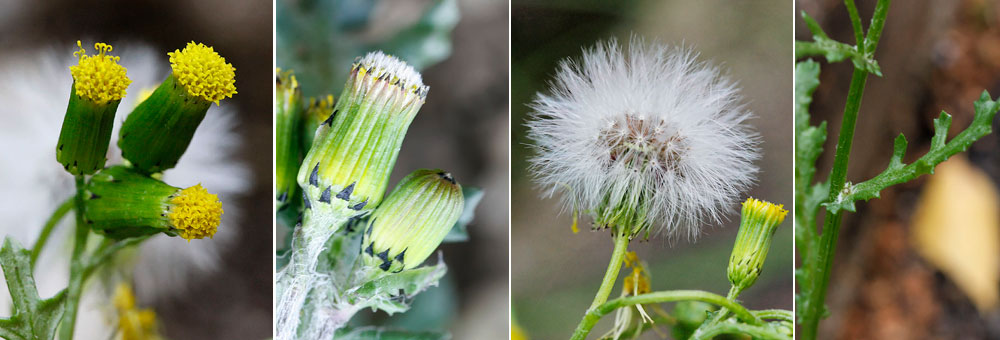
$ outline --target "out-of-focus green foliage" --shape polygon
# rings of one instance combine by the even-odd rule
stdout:
[[[419,71],[450,56],[452,46],[450,35],[460,16],[456,0],[436,0],[424,9],[419,18],[411,24],[388,33],[375,36],[369,36],[372,27],[386,24],[375,17],[380,1],[360,0],[278,0],[276,4],[277,36],[277,58],[279,67],[295,71],[306,97],[339,92],[353,59],[370,51],[380,50],[398,57]]]

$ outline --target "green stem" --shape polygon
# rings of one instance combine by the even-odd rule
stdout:
[[[692,336],[689,340],[694,340],[711,339],[717,335],[726,334],[744,334],[749,335],[755,339],[771,339],[775,340],[792,339],[788,336],[778,332],[771,328],[764,326],[758,326],[736,323],[717,323],[705,328],[704,332]]]
[[[595,309],[588,311],[583,320],[578,326],[571,339],[576,340],[583,340],[602,317],[619,308],[642,304],[660,303],[682,301],[699,301],[714,304],[731,310],[737,318],[751,325],[763,325],[762,321],[741,305],[722,296],[704,291],[690,290],[674,290],[657,292],[618,298],[607,302]]]
[[[39,256],[54,228],[69,210],[73,208],[75,201],[72,197],[65,201],[57,207],[57,208],[46,222],[31,251],[30,258],[31,266],[34,270],[34,266]]]
[[[83,215],[85,205],[84,196],[85,181],[83,176],[76,176],[76,194],[74,200],[75,204],[76,228],[70,268],[70,277],[67,292],[66,308],[59,331],[59,338],[62,340],[72,340],[78,307],[83,285],[84,263],[83,254],[85,250],[89,231],[85,223]]]
[[[802,332],[803,339],[815,339],[819,320],[823,314],[825,295],[828,284],[842,216],[842,211],[833,214],[827,211],[815,258],[818,262],[814,263],[810,274],[812,286],[809,290],[808,301],[803,312],[803,321]],[[863,92],[868,73],[860,69],[855,69],[853,74],[846,104],[832,171],[830,178],[830,186],[828,202],[835,201],[846,181],[849,156],[852,147],[853,137]]]
[[[856,41],[856,45],[859,52],[864,52],[864,32],[862,27],[860,18],[858,10],[855,4],[854,0],[845,0],[844,2],[848,12],[851,21],[852,27]]]
[[[778,320],[790,322],[794,322],[794,315],[792,311],[779,309],[770,309],[768,310],[761,310],[752,312],[755,316],[763,320]]]
[[[619,275],[620,270],[629,242],[629,236],[624,234],[622,235],[613,236],[614,240],[614,247],[610,262],[600,287],[591,305],[588,309],[588,312],[596,308],[605,303]]]

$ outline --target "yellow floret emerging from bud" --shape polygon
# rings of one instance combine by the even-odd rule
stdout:
[[[189,42],[183,50],[177,50],[168,53],[174,76],[178,82],[187,89],[188,93],[192,96],[198,97],[218,105],[220,100],[237,94],[235,84],[235,68],[230,64],[226,63],[225,59],[215,52],[213,48],[199,43]]]
[[[123,98],[131,81],[126,75],[127,69],[117,63],[121,57],[105,55],[113,50],[112,46],[104,43],[95,43],[95,48],[99,54],[88,56],[80,41],[76,41],[80,50],[73,54],[79,58],[78,65],[69,67],[74,81],[75,93],[80,97],[94,102],[98,104],[104,104],[110,101],[117,101]]]
[[[763,201],[752,198],[748,198],[743,204],[743,215],[749,214],[756,218],[762,219],[775,225],[782,223],[788,212],[787,210],[783,209],[783,205],[780,204],[776,205],[767,201]]]
[[[208,193],[206,189],[199,184],[180,191],[170,202],[171,207],[168,215],[171,225],[177,229],[179,235],[187,240],[211,237],[215,234],[220,223],[223,212],[222,205],[217,195]]]

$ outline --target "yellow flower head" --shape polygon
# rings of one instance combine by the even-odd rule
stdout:
[[[237,93],[235,85],[235,68],[210,47],[193,41],[188,43],[184,49],[168,53],[170,63],[173,71],[173,75],[180,84],[185,87],[190,95],[201,98],[209,102],[213,102],[218,105],[220,100],[233,95]]]
[[[112,46],[104,43],[95,43],[95,48],[99,54],[87,56],[80,40],[76,42],[80,50],[72,53],[79,58],[78,64],[70,67],[71,74],[74,80],[75,93],[80,97],[99,104],[104,104],[110,101],[117,101],[123,98],[131,81],[126,75],[126,68],[118,64],[120,57],[105,54],[112,51]]]
[[[215,234],[220,223],[223,212],[222,205],[217,195],[208,193],[206,189],[199,184],[182,190],[170,200],[170,209],[168,215],[171,225],[177,229],[179,235],[187,240],[211,237]]]
[[[150,309],[140,309],[136,307],[134,295],[130,286],[125,283],[121,283],[116,289],[113,301],[117,310],[119,334],[122,340],[157,340],[162,339],[157,330],[157,320],[155,312]]]

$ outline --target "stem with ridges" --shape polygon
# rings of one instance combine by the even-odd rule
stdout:
[[[810,275],[812,279],[806,308],[804,312],[802,331],[803,339],[815,339],[819,320],[823,314],[825,295],[832,267],[833,255],[838,237],[842,211],[835,213],[827,212],[817,250],[816,262]],[[835,155],[833,168],[830,178],[830,186],[828,202],[835,201],[845,184],[850,153],[860,104],[868,73],[860,69],[855,69],[853,74]]]
[[[82,291],[84,271],[84,261],[83,254],[86,247],[89,231],[84,220],[83,214],[85,206],[84,199],[84,195],[85,181],[83,176],[76,176],[76,194],[74,198],[76,222],[75,230],[74,245],[70,267],[70,275],[69,284],[67,290],[67,295],[65,311],[59,331],[59,338],[62,340],[72,340],[78,307]]]

